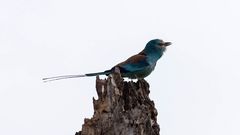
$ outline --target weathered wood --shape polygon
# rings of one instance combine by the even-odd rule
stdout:
[[[159,135],[160,130],[159,126],[157,122],[157,111],[154,106],[154,102],[150,100],[149,95],[149,84],[144,80],[139,80],[136,82],[131,81],[127,82],[122,79],[119,73],[114,73],[116,74],[110,75],[106,80],[102,80],[97,77],[96,82],[96,88],[98,97],[96,101],[93,97],[94,112],[94,116],[90,119],[85,119],[82,127],[82,131],[77,132],[75,135]]]

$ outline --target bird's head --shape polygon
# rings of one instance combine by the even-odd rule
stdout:
[[[144,50],[145,53],[148,54],[158,54],[162,55],[164,51],[165,51],[167,46],[171,45],[171,42],[164,42],[163,40],[159,39],[154,39],[150,41],[149,41],[146,46]]]
[[[146,46],[148,48],[165,49],[167,46],[171,45],[171,42],[164,42],[163,40],[159,39],[154,39],[150,41],[149,41]]]

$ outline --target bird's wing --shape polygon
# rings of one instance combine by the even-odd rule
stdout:
[[[119,70],[122,70],[124,72],[133,72],[137,71],[142,70],[148,66],[149,66],[149,64],[146,59],[146,57],[147,56],[138,54],[136,55],[135,55],[129,58],[125,61],[121,63],[120,63],[117,65],[115,65],[121,69]]]

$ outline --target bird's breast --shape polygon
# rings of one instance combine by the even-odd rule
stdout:
[[[141,70],[136,71],[134,72],[130,72],[122,74],[123,77],[127,77],[131,79],[142,79],[146,77],[151,74],[151,73],[154,69],[156,65],[156,63],[152,63],[154,64],[149,64],[151,65],[147,66]]]

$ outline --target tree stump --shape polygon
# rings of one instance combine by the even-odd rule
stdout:
[[[144,80],[139,80],[136,82],[131,81],[127,82],[123,80],[119,73],[115,73],[110,75],[107,79],[102,80],[97,77],[96,80],[96,90],[98,95],[98,99],[96,101],[93,97],[94,114],[92,118],[90,119],[85,118],[84,123],[82,126],[82,131],[76,132],[76,135],[160,135],[160,130],[159,126],[157,122],[157,110],[155,109],[154,102],[150,100],[149,95],[149,84]]]

